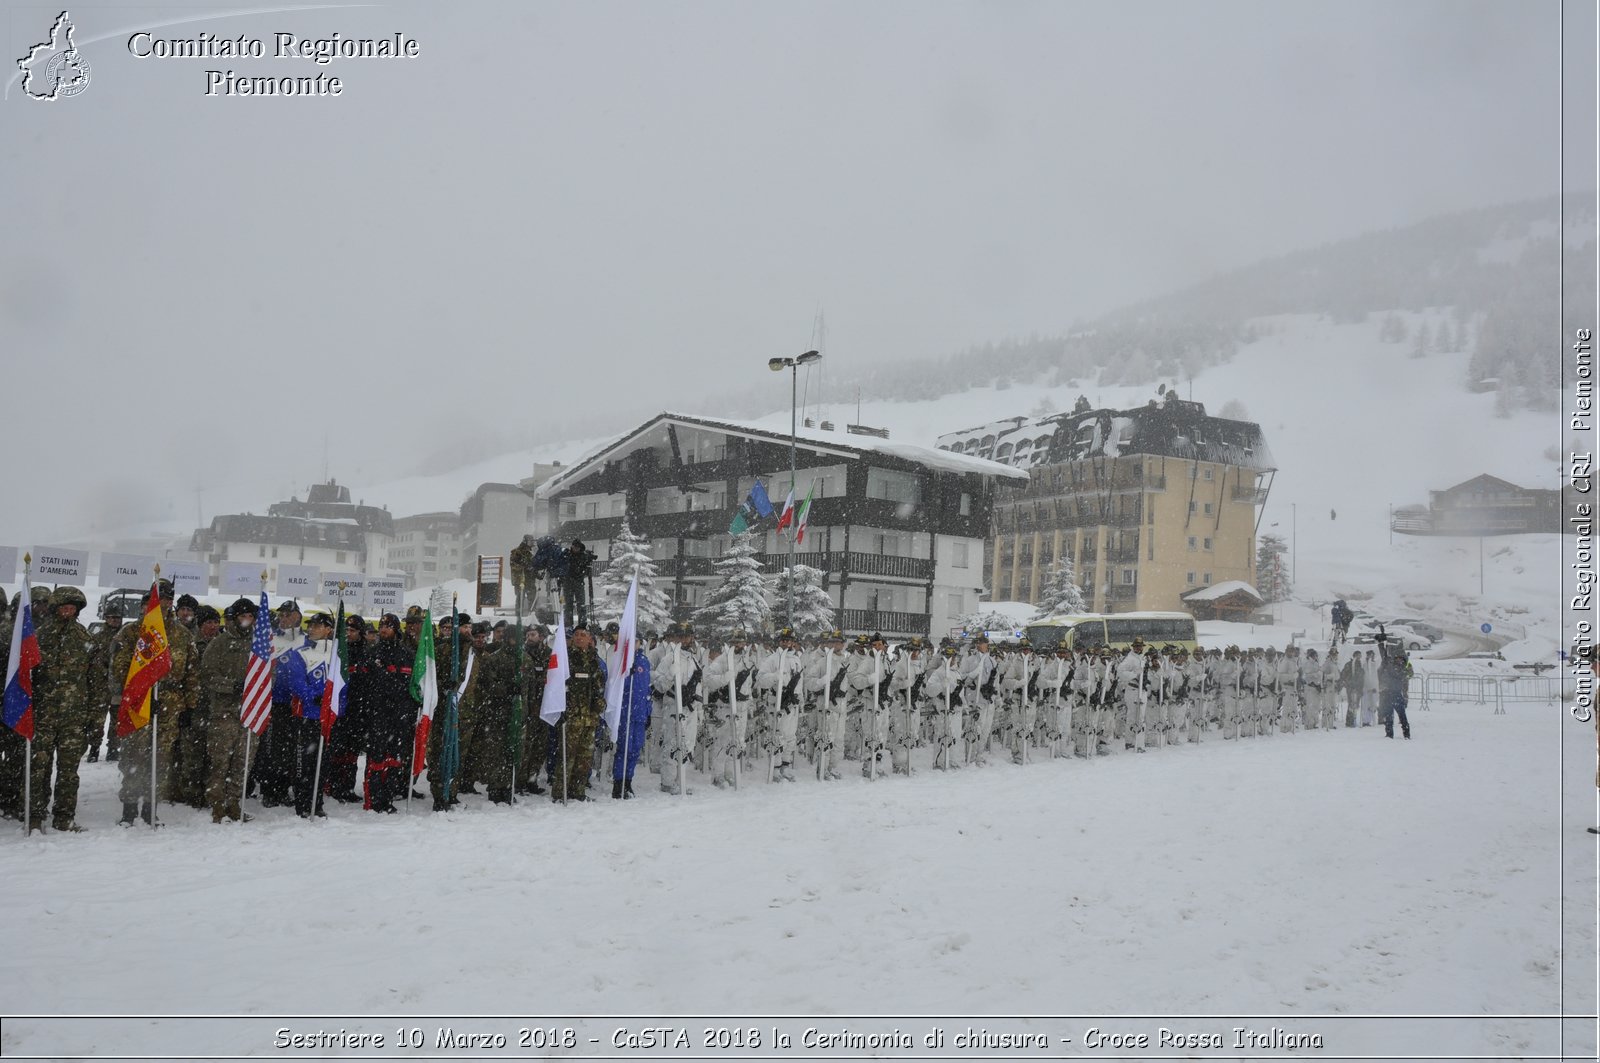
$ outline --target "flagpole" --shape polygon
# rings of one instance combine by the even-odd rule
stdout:
[[[831,656],[832,652],[831,647],[824,648],[823,699],[823,714],[821,722],[821,734],[819,738],[819,750],[816,760],[817,776],[820,783],[824,777],[825,763],[829,758],[827,741],[830,715],[831,717]]]
[[[31,834],[31,785],[32,763],[32,739],[30,735],[25,741],[26,760],[24,766],[24,808],[23,827],[26,838]]]
[[[738,741],[739,732],[738,725],[738,667],[741,663],[737,652],[730,647],[729,654],[732,659],[729,670],[730,721],[732,730],[730,748],[729,752],[733,754],[734,779],[733,783],[735,791],[739,788],[740,778],[740,761],[742,757],[742,750]]]
[[[568,735],[567,722],[564,712],[561,724],[562,766],[562,805],[568,804],[570,775],[568,765],[568,750],[567,741]]]
[[[674,667],[677,713],[672,736],[673,745],[672,749],[678,786],[678,796],[684,796],[686,786],[684,762],[678,748],[682,741],[682,721],[686,714],[683,699],[683,692],[681,668],[681,643],[674,643]]]
[[[774,689],[775,703],[772,709],[773,723],[782,712],[782,694],[784,679],[784,651],[780,645],[778,652],[778,665],[776,681]],[[774,782],[775,766],[775,753],[769,736],[767,744],[769,753],[768,760],[768,772],[767,781],[770,785]]]

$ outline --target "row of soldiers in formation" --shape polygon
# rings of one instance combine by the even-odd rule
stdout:
[[[263,807],[292,804],[301,816],[321,815],[323,797],[392,813],[425,767],[432,808],[443,811],[482,785],[490,801],[509,803],[517,793],[585,801],[597,759],[610,758],[614,798],[628,798],[641,755],[667,792],[684,792],[693,768],[723,787],[753,774],[793,781],[798,757],[807,757],[820,779],[839,778],[847,761],[860,761],[865,776],[911,771],[912,749],[932,746],[935,769],[985,762],[998,749],[1021,763],[1036,755],[1087,757],[1200,740],[1209,731],[1231,739],[1306,728],[1371,725],[1380,708],[1391,738],[1396,717],[1409,738],[1404,709],[1407,670],[1403,657],[1288,651],[1231,648],[1190,654],[1180,647],[1035,651],[1026,641],[994,646],[981,634],[964,645],[910,639],[892,652],[882,636],[827,632],[803,644],[788,628],[763,643],[740,634],[702,646],[688,624],[646,638],[625,682],[617,734],[600,727],[608,663],[616,658],[615,625],[598,634],[581,624],[570,633],[566,712],[553,726],[538,717],[550,660],[546,628],[529,626],[519,655],[511,627],[446,616],[437,622],[437,682],[441,706],[419,763],[411,745],[419,714],[411,676],[426,612],[347,619],[348,707],[324,748],[310,676],[319,676],[332,656],[334,620],[322,612],[305,622],[295,602],[281,604],[274,618],[274,683],[270,721],[244,772],[248,738],[239,716],[257,605],[242,597],[221,614],[192,600],[174,607],[170,583],[160,582],[173,663],[154,700],[155,731],[116,740],[116,709],[139,632],[110,609],[103,629],[91,636],[76,619],[87,602],[76,588],[35,589],[42,661],[34,676],[36,729],[32,766],[32,825],[74,831],[79,762],[96,759],[104,735],[108,759],[120,760],[122,823],[153,819],[150,797],[211,809],[213,821],[242,820],[241,796],[258,793]],[[8,730],[0,739],[0,813],[22,815],[23,742]],[[0,628],[0,655],[8,649],[10,617]]]
[[[793,781],[797,755],[805,755],[821,778],[839,778],[845,761],[860,760],[863,775],[909,772],[916,747],[931,747],[936,770],[983,762],[997,751],[1021,764],[1035,756],[1086,757],[1200,741],[1208,731],[1230,739],[1309,729],[1371,725],[1381,713],[1391,736],[1395,718],[1410,735],[1404,711],[1409,666],[1401,656],[1379,658],[1372,650],[1342,662],[1336,649],[1320,659],[1316,651],[1229,648],[1190,653],[1182,647],[1147,647],[1138,639],[1123,653],[1104,647],[1036,652],[1027,640],[996,646],[981,634],[963,647],[949,640],[936,647],[914,637],[892,652],[881,635],[858,635],[849,645],[838,630],[803,645],[786,629],[767,647],[735,634],[729,643],[698,649],[692,629],[677,624],[648,653],[659,726],[646,750],[664,790],[679,792],[691,766],[710,774],[713,784],[728,785],[750,770]]]

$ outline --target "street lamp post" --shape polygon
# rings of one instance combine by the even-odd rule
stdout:
[[[799,366],[812,364],[821,360],[821,354],[815,350],[810,350],[797,357],[779,357],[768,359],[769,370],[780,373],[783,368],[791,368],[791,442],[790,449],[791,495],[795,490],[795,481],[797,474],[797,378]],[[795,539],[792,527],[789,536],[787,555],[787,626],[793,627],[794,596],[793,577]]]

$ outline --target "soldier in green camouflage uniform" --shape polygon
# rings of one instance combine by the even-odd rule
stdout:
[[[160,681],[152,703],[150,726],[156,726],[158,769],[157,787],[161,801],[178,801],[173,770],[174,750],[178,735],[177,720],[180,714],[195,707],[198,691],[198,662],[192,634],[175,619],[172,603],[173,592],[170,580],[159,580],[160,603],[172,664],[169,673]],[[151,737],[143,728],[124,738],[119,763],[122,774],[120,793],[123,808],[122,823],[129,824],[140,814],[149,823],[154,811],[148,807],[151,788]],[[125,624],[114,643],[110,689],[111,697],[119,702],[140,636],[142,620]]]
[[[62,585],[50,596],[48,616],[38,629],[40,662],[33,675],[34,721],[35,729],[32,754],[32,806],[29,830],[42,829],[46,807],[51,805],[53,788],[52,826],[59,831],[78,831],[75,818],[79,783],[79,766],[85,747],[85,720],[89,711],[89,686],[88,667],[91,645],[89,633],[76,619],[88,602],[80,589]]]
[[[174,768],[177,791],[180,799],[196,809],[208,807],[208,740],[207,726],[209,719],[207,688],[202,680],[197,679],[195,707],[180,718]],[[194,658],[202,662],[206,648],[219,636],[222,618],[212,606],[199,606],[195,611],[192,625],[187,625],[194,635]]]
[[[486,622],[472,623],[463,613],[457,620],[460,625],[462,668],[466,668],[469,657],[474,659],[472,676],[466,693],[462,696],[459,715],[460,739],[460,766],[459,785],[462,793],[479,794],[476,783],[484,779],[479,730],[482,713],[480,685],[477,681],[478,672],[484,665],[489,655],[489,626]]]
[[[529,629],[524,638],[526,653],[523,664],[523,719],[521,759],[516,781],[518,793],[540,795],[546,792],[538,783],[539,775],[546,765],[550,746],[550,726],[539,717],[550,657],[550,649],[545,640],[545,630],[541,625]]]
[[[473,746],[476,771],[485,784],[489,801],[508,805],[512,801],[513,746],[510,740],[517,689],[519,653],[506,644],[483,653],[475,667],[482,670],[475,684],[477,716]],[[527,710],[524,704],[522,726],[526,730]],[[525,651],[520,663],[526,671],[527,661]]]
[[[124,617],[121,605],[109,604],[103,610],[104,625],[91,635],[92,645],[89,663],[89,708],[86,725],[87,761],[92,762],[98,761],[102,736],[105,738],[106,759],[113,762],[118,759],[119,740],[116,735],[116,705],[109,700],[110,673],[114,640],[123,625]]]
[[[246,675],[250,662],[253,629],[257,615],[257,606],[247,598],[240,598],[226,609],[226,629],[209,642],[201,657],[199,680],[202,691],[202,710],[207,716],[204,732],[207,741],[208,765],[206,799],[211,809],[213,822],[248,819],[241,814],[240,799],[242,793],[246,731],[241,720],[241,707]]]
[[[566,711],[554,730],[556,742],[565,741],[566,771],[564,779],[558,774],[553,778],[551,792],[553,800],[587,801],[586,790],[591,770],[596,735],[605,705],[605,669],[586,625],[578,624],[569,641],[570,676],[567,682]],[[561,769],[562,759],[558,751],[556,763],[558,773]]]

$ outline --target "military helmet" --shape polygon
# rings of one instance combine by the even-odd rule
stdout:
[[[347,629],[362,631],[366,631],[368,627],[367,621],[363,617],[358,614],[351,614],[346,616],[346,623]]]
[[[254,616],[258,614],[258,606],[247,597],[240,597],[226,607],[224,611],[224,616],[228,623],[232,624],[240,614],[247,614]]]
[[[939,651],[942,656],[952,659],[958,655],[958,650],[956,646],[952,645],[943,645]]]
[[[828,642],[836,641],[841,642],[845,640],[844,634],[841,629],[835,628],[824,633],[821,637],[821,641]]]
[[[172,601],[174,596],[175,590],[172,580],[166,578],[162,578],[157,581],[157,590],[159,598],[163,601]]]
[[[104,618],[116,617],[122,619],[125,615],[124,608],[120,601],[107,601],[102,606],[101,613]]]
[[[777,639],[781,641],[790,641],[797,640],[798,636],[792,627],[786,626],[779,629],[776,634]]]
[[[1031,642],[1028,638],[1024,637],[1016,643],[1016,648],[1019,650],[1027,650],[1031,651],[1034,648]]]
[[[209,605],[201,605],[196,612],[195,617],[197,625],[202,625],[208,622],[215,621],[220,622],[222,618],[219,612],[213,607]]]
[[[87,599],[79,588],[68,585],[62,585],[55,589],[49,598],[49,605],[52,609],[64,605],[74,605],[81,611],[87,607]]]
[[[419,605],[412,605],[406,609],[405,620],[406,623],[422,623],[426,618],[426,611]]]
[[[862,633],[857,635],[853,641],[853,645],[858,648],[867,648],[871,642],[871,637],[865,633]]]
[[[37,609],[45,605],[49,602],[52,593],[49,587],[42,586],[33,586],[30,591],[30,605]]]

